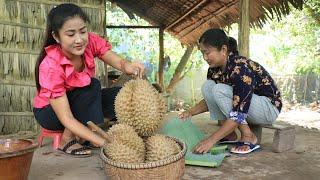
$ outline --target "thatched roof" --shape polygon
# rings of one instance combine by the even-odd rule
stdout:
[[[224,27],[233,23],[238,22],[239,12],[238,3],[239,5],[239,0],[129,0],[108,0],[116,4],[126,12],[133,13],[148,21],[150,24],[163,27],[168,32],[185,44],[195,43],[204,31],[211,27]],[[290,8],[289,4],[293,4],[293,7],[301,9],[303,4],[303,0],[250,0],[250,20],[251,26],[260,27],[265,23],[267,19],[271,19],[276,18],[281,19],[282,16],[289,14]]]

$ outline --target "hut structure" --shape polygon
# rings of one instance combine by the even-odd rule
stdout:
[[[33,100],[36,90],[34,75],[35,64],[43,42],[46,23],[46,16],[51,9],[56,5],[66,2],[75,3],[82,7],[89,17],[91,21],[89,29],[104,37],[105,35],[105,0],[71,0],[67,1],[57,0],[0,0],[0,135],[14,133],[21,131],[37,131],[39,128],[35,120],[32,112],[33,106]],[[97,69],[96,76],[104,81],[104,67],[102,62],[97,61]]]
[[[162,88],[164,88],[163,71],[164,54],[163,49],[163,32],[166,31],[178,39],[183,44],[190,45],[195,43],[204,31],[210,28],[224,27],[232,24],[233,23],[239,23],[239,49],[241,54],[247,56],[249,55],[249,31],[250,27],[262,27],[267,20],[275,18],[280,19],[285,15],[289,14],[290,10],[290,4],[295,8],[302,9],[303,0],[129,0],[108,0],[123,9],[130,17],[134,17],[135,14],[146,20],[154,27],[159,27],[159,41],[160,47],[158,76],[159,74],[158,82]],[[121,28],[131,28],[129,26],[123,26]],[[142,27],[133,26],[132,28],[140,28]]]
[[[149,22],[152,26],[160,27],[165,31],[171,34],[184,44],[191,44],[195,43],[204,31],[213,27],[220,27],[222,28],[233,23],[237,23],[239,20],[239,15],[244,9],[240,10],[239,2],[250,2],[249,12],[250,19],[250,26],[263,28],[262,27],[268,19],[272,19],[276,18],[281,19],[282,16],[289,14],[290,10],[290,4],[295,8],[301,9],[303,4],[303,0],[129,0],[131,1],[123,0],[108,0],[113,3],[114,3],[128,13],[131,18],[135,14]]]
[[[39,128],[34,119],[32,111],[32,102],[36,90],[34,76],[34,69],[36,60],[44,38],[44,33],[46,16],[51,8],[61,3],[68,2],[77,4],[83,8],[89,16],[91,20],[90,30],[94,31],[102,36],[105,36],[106,19],[105,14],[105,0],[8,0],[0,0],[0,134],[6,134],[29,130],[37,131]],[[238,21],[240,12],[240,22],[244,20],[242,24],[248,23],[240,27],[249,28],[249,22],[251,26],[262,27],[263,23],[269,18],[280,18],[284,15],[289,13],[290,8],[289,4],[296,8],[302,8],[303,0],[211,0],[108,0],[120,7],[131,16],[135,14],[146,20],[153,26],[159,28],[160,39],[159,76],[163,75],[162,62],[163,64],[163,32],[165,31],[171,34],[184,44],[193,44],[206,29],[213,27],[224,27]],[[100,79],[105,80],[105,67],[99,62],[96,75]],[[243,19],[241,15],[242,12],[246,12]],[[246,5],[244,9],[238,5]]]

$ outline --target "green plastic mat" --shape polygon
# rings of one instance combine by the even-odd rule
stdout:
[[[192,149],[205,137],[203,132],[195,125],[190,121],[192,120],[183,121],[178,118],[175,118],[168,120],[161,130],[161,133],[166,135],[169,136],[177,138],[183,141],[187,144],[187,153],[185,157],[186,163],[186,164],[191,165],[214,167],[220,166],[222,162],[226,155],[227,146],[226,145],[222,146],[217,146],[213,147],[210,151],[210,153],[202,154],[196,154],[192,153]]]

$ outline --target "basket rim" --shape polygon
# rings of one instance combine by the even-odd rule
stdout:
[[[105,155],[103,148],[100,149],[100,157],[106,164],[114,166],[119,168],[132,169],[142,169],[153,168],[166,165],[177,161],[183,158],[184,158],[185,155],[187,150],[187,146],[186,143],[177,138],[168,136],[165,136],[174,140],[182,147],[181,151],[177,154],[173,155],[161,160],[151,162],[137,163],[131,163],[117,162],[110,159]]]

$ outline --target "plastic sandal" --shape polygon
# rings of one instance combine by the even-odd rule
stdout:
[[[74,145],[78,143],[80,143],[75,139],[74,139],[70,141],[66,144],[64,146],[62,149],[60,148],[57,149],[67,155],[74,157],[79,157],[79,158],[92,156],[92,152],[84,154],[80,153],[83,152],[87,150],[91,150],[89,148],[84,146],[76,149],[72,149],[69,153],[68,150],[69,148]]]

